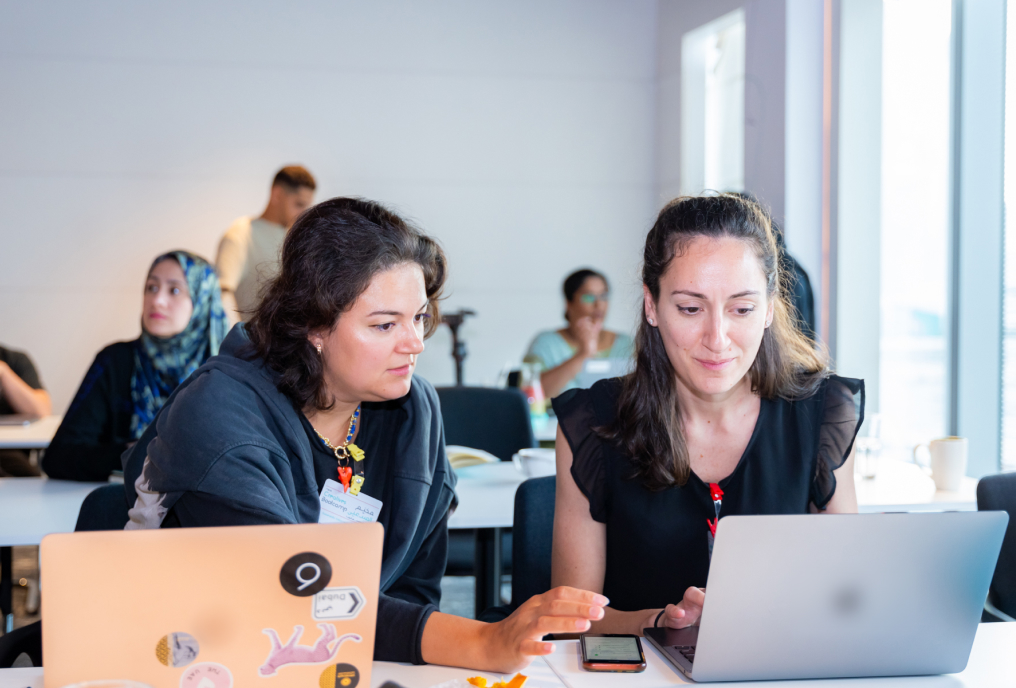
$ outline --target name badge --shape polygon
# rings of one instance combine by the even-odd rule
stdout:
[[[327,479],[320,495],[320,510],[319,523],[349,523],[376,522],[383,505],[381,501],[362,493],[356,495],[343,491],[343,485],[333,480]]]

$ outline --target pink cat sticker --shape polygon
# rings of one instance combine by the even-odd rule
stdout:
[[[262,631],[271,639],[271,649],[265,664],[258,669],[262,677],[274,676],[280,667],[291,664],[317,664],[330,661],[335,657],[341,645],[348,640],[363,641],[358,634],[348,634],[338,637],[334,625],[320,622],[317,626],[321,631],[321,635],[313,646],[298,645],[304,630],[303,625],[296,625],[291,636],[285,645],[281,645],[279,637],[274,629],[269,628]]]

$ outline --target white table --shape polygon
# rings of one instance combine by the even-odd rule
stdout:
[[[48,447],[62,420],[62,416],[46,416],[26,426],[0,426],[0,449],[44,449]]]
[[[711,686],[738,686],[742,688],[778,686],[782,688],[892,688],[898,686],[941,688],[989,688],[1016,685],[1016,623],[980,624],[967,668],[962,673],[944,676],[822,680],[705,684]],[[577,640],[556,642],[557,651],[546,659],[568,688],[651,688],[689,683],[676,671],[650,643],[643,642],[647,663],[647,670],[640,674],[598,674],[582,670]]]
[[[0,478],[0,546],[39,545],[44,536],[51,533],[72,532],[76,523],[78,512],[85,497],[93,490],[108,483],[89,483],[38,478]]]
[[[91,490],[108,483],[86,483],[38,478],[23,477],[19,478],[0,478],[0,547],[7,548],[15,546],[40,544],[43,537],[51,533],[73,532],[81,504]],[[3,557],[2,571],[0,575],[0,607],[4,615],[4,629],[12,628],[11,581],[10,552],[8,548]]]
[[[979,625],[967,669],[960,673],[946,676],[851,679],[710,684],[719,686],[801,688],[924,688],[991,688],[1012,687],[1016,681],[1016,622]],[[648,643],[644,643],[648,669],[640,674],[595,673],[583,670],[580,665],[577,641],[557,641],[555,653],[545,658],[535,660],[523,673],[531,677],[525,688],[651,688],[686,684],[680,674]],[[444,682],[479,675],[496,678],[492,673],[436,666],[416,666],[375,661],[372,668],[371,688],[377,688],[386,681],[393,681],[407,688],[428,688]],[[0,669],[0,688],[43,688],[43,669]]]
[[[878,465],[875,478],[871,480],[855,477],[859,509],[863,513],[895,511],[976,511],[976,488],[978,480],[964,476],[960,491],[950,492],[937,490],[932,479],[919,467],[913,463],[884,458]]]

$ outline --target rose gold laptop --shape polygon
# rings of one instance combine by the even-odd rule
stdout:
[[[119,679],[136,681],[154,688],[288,688],[292,686],[351,688],[370,686],[383,538],[382,525],[368,523],[284,525],[71,533],[46,536],[41,543],[45,688],[56,688],[88,680]]]

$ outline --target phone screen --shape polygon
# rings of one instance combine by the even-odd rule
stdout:
[[[588,636],[583,638],[585,659],[588,662],[606,661],[639,663],[643,660],[635,637],[604,637]]]

